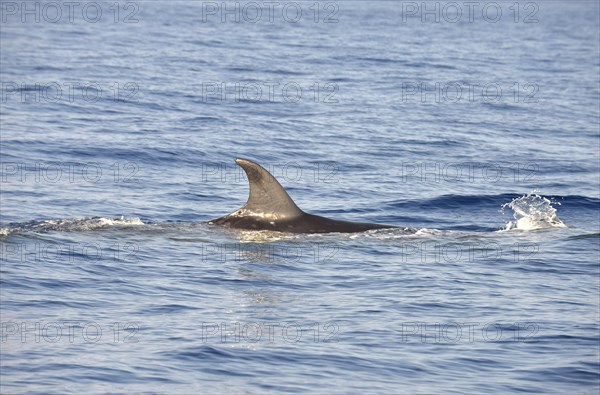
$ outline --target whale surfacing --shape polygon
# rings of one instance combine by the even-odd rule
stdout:
[[[249,196],[245,205],[237,211],[220,218],[208,222],[210,223],[236,229],[251,230],[265,230],[294,233],[328,233],[333,232],[348,233],[361,232],[374,229],[396,228],[389,225],[343,221],[331,219],[303,212],[295,203],[273,175],[256,163],[246,159],[237,158],[235,162],[244,169],[249,181]]]

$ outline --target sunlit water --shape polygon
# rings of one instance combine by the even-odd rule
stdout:
[[[1,393],[9,393],[363,393],[597,393],[599,386],[599,87],[598,4],[594,2],[500,3],[502,20],[493,23],[478,13],[470,22],[466,8],[456,24],[449,14],[422,19],[418,3],[388,2],[316,3],[299,3],[304,13],[294,24],[292,10],[269,21],[266,6],[260,21],[222,19],[221,3],[134,3],[101,3],[103,18],[93,24],[79,14],[52,24],[50,7],[38,23],[3,3],[0,58],[2,69],[1,321]],[[304,211],[335,218],[389,224],[401,227],[354,234],[301,235],[226,230],[206,222],[240,208],[247,196],[247,180],[232,160],[238,156],[254,159],[272,172]],[[476,86],[502,90],[497,100]],[[462,87],[462,100],[455,99],[457,83]]]

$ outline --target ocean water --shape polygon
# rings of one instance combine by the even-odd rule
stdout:
[[[170,393],[174,394],[391,393],[597,393],[600,388],[600,229],[600,85],[599,4],[595,1],[482,2],[469,6],[461,2],[156,2],[152,1],[63,3],[1,2],[1,289],[0,391],[4,393]],[[270,170],[304,211],[339,219],[383,223],[402,227],[354,234],[297,235],[227,230],[206,222],[240,208],[248,195],[247,179],[233,161],[237,157],[251,158]]]

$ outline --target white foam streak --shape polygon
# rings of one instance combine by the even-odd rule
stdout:
[[[50,220],[38,222],[30,222],[19,226],[0,228],[0,236],[6,236],[12,233],[27,231],[36,232],[61,231],[88,231],[113,226],[139,226],[145,224],[138,218],[126,218],[122,217],[113,219],[100,217],[85,217],[85,218]]]

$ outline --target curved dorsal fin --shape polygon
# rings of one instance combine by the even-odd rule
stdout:
[[[249,183],[249,196],[247,202],[239,211],[246,211],[246,214],[266,217],[266,219],[278,219],[293,218],[303,214],[274,176],[261,166],[247,159],[238,158],[234,161],[245,170]]]

